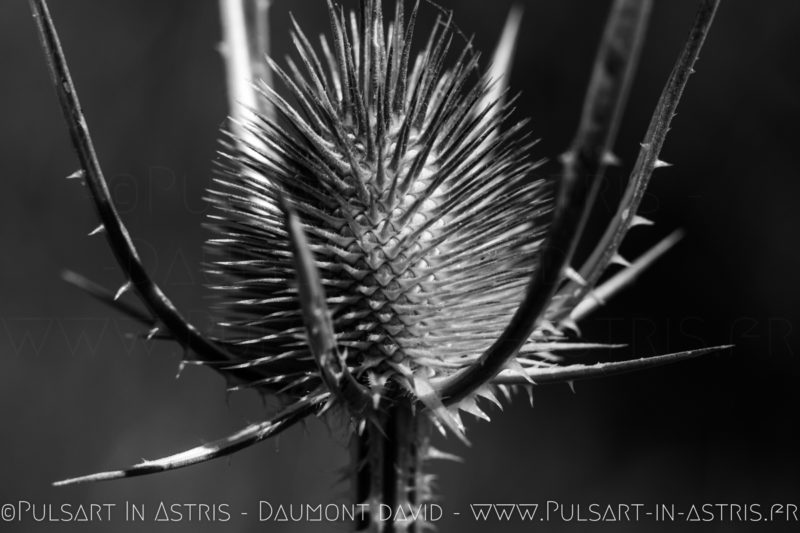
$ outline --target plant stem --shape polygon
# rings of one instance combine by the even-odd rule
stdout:
[[[259,81],[271,86],[270,71],[267,62],[269,51],[269,0],[220,0],[220,10],[223,39],[221,49],[226,65],[229,106],[233,129],[240,139],[252,140],[252,136],[239,124],[254,111],[270,117],[273,112],[272,106],[267,99],[259,96],[256,85]]]
[[[410,398],[395,399],[379,418],[379,425],[369,424],[361,434],[354,437],[352,445],[354,495],[357,503],[367,505],[368,510],[357,522],[354,530],[374,533],[394,533],[400,531],[415,533],[418,529],[418,521],[404,522],[403,517],[410,518],[426,499],[427,490],[421,468],[427,443],[426,423]]]

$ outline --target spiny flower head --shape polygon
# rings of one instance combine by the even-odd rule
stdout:
[[[350,19],[329,1],[333,41],[324,38],[318,53],[295,22],[292,35],[300,65],[289,60],[288,71],[271,61],[271,67],[289,95],[286,99],[264,83],[260,92],[279,112],[281,121],[262,115],[246,127],[249,135],[228,146],[226,163],[211,194],[215,235],[208,243],[218,259],[212,271],[223,279],[219,286],[226,346],[243,359],[236,369],[252,371],[251,385],[307,392],[321,384],[304,321],[295,256],[282,198],[296,210],[317,266],[341,359],[348,372],[377,395],[393,380],[414,393],[416,382],[446,377],[472,363],[498,337],[519,304],[541,248],[550,201],[544,182],[534,176],[533,144],[523,122],[508,125],[509,107],[501,101],[489,101],[490,79],[478,75],[479,58],[467,41],[462,46],[451,17],[439,18],[421,53],[412,60],[413,33],[420,2],[405,21],[403,1],[397,2],[394,22],[385,28],[380,1],[369,0]],[[284,360],[291,371],[276,378],[274,367]]]

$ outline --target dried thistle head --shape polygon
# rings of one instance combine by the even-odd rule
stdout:
[[[495,400],[495,389],[482,374],[532,379],[531,371],[548,371],[563,359],[553,353],[590,347],[567,341],[575,310],[587,299],[600,299],[584,290],[591,282],[566,266],[598,183],[578,173],[601,172],[610,159],[608,140],[614,136],[618,110],[627,90],[627,73],[636,59],[648,2],[618,2],[592,89],[596,93],[574,147],[563,157],[566,181],[548,246],[544,245],[554,204],[546,184],[535,176],[534,143],[524,121],[510,124],[511,109],[496,71],[481,75],[479,54],[457,35],[451,14],[440,17],[415,59],[412,48],[419,1],[406,18],[403,2],[396,2],[394,20],[385,26],[381,0],[363,0],[359,12],[350,14],[328,1],[332,35],[315,48],[294,19],[292,37],[297,55],[283,68],[270,60],[270,67],[289,97],[285,99],[262,80],[257,97],[278,114],[262,112],[242,122],[226,148],[224,164],[211,195],[215,233],[208,245],[218,259],[211,271],[222,279],[218,286],[226,335],[219,341],[242,361],[229,370],[245,373],[241,386],[263,388],[303,398],[320,390],[331,392],[330,401],[346,406],[361,429],[383,400],[402,393],[428,407],[435,420],[461,434],[460,408],[484,417],[474,398],[479,395]],[[619,255],[603,257],[619,246],[603,242],[600,259],[592,258],[600,272]],[[615,231],[622,233],[639,222],[632,202]],[[651,170],[661,165],[655,149],[644,155]]]
[[[261,115],[227,146],[225,163],[211,193],[215,234],[208,244],[217,259],[212,272],[218,275],[226,348],[244,361],[235,370],[252,371],[247,384],[304,395],[324,385],[304,320],[303,286],[313,282],[298,277],[297,245],[281,202],[291,205],[302,229],[325,297],[317,312],[331,317],[331,346],[342,367],[378,403],[392,385],[419,396],[415,383],[446,378],[471,364],[501,333],[521,300],[531,272],[536,270],[552,202],[543,181],[535,176],[531,137],[524,122],[508,124],[509,105],[491,100],[491,80],[479,74],[479,57],[467,42],[458,47],[452,16],[438,21],[420,54],[412,57],[413,34],[419,2],[405,21],[402,1],[397,3],[394,22],[385,30],[380,1],[368,1],[351,27],[344,12],[329,4],[333,39],[324,38],[318,54],[295,21],[293,37],[300,65],[289,60],[288,71],[271,61],[271,67],[291,98],[283,99],[272,87],[261,83],[259,94],[278,110],[279,119]]]
[[[672,236],[631,264],[617,253],[627,230],[645,222],[635,214],[652,172],[665,164],[658,158],[677,105],[714,16],[719,0],[703,0],[692,32],[661,97],[616,215],[585,264],[569,266],[605,168],[614,161],[611,151],[652,2],[648,0],[616,0],[602,41],[577,136],[563,159],[557,195],[534,173],[538,164],[526,121],[511,122],[502,73],[509,62],[515,14],[489,74],[482,74],[480,57],[470,44],[458,36],[450,13],[440,17],[418,54],[412,50],[419,0],[408,13],[402,0],[396,1],[393,20],[385,24],[382,0],[364,0],[352,15],[328,0],[332,34],[315,47],[294,22],[295,57],[284,66],[269,62],[287,97],[282,96],[268,83],[260,83],[252,101],[255,113],[235,123],[234,134],[227,137],[214,186],[209,193],[213,234],[207,245],[216,256],[210,270],[218,279],[220,338],[205,336],[187,322],[147,273],[109,195],[45,1],[32,0],[82,168],[75,176],[86,179],[108,240],[129,281],[112,293],[71,274],[70,280],[110,304],[186,347],[196,362],[219,370],[234,388],[252,388],[287,399],[288,407],[274,418],[212,444],[128,469],[89,476],[68,482],[128,477],[180,467],[225,455],[277,433],[309,415],[340,406],[370,446],[358,465],[384,471],[358,499],[385,500],[391,495],[417,493],[417,433],[403,436],[398,424],[422,417],[463,437],[460,410],[485,418],[477,399],[497,400],[497,393],[544,382],[567,381],[664,364],[706,353],[710,349],[594,366],[571,364],[568,354],[597,346],[575,341],[569,330],[673,244]],[[135,289],[148,313],[118,300],[129,289]],[[625,267],[605,282],[600,279],[613,262]]]

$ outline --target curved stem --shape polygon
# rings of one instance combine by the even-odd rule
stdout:
[[[54,483],[54,486],[61,486],[150,475],[182,468],[227,456],[278,434],[304,419],[307,416],[321,412],[328,395],[324,394],[313,398],[302,400],[284,411],[271,420],[249,426],[228,437],[170,456],[150,461],[146,460],[139,464],[123,470],[109,471],[65,480]]]
[[[118,214],[97,157],[91,137],[55,26],[45,0],[29,0],[37,23],[53,80],[72,140],[111,250],[130,283],[151,313],[181,345],[195,353],[200,360],[208,364],[228,364],[237,358],[205,337],[184,318],[171,301],[151,278],[141,260],[128,231]],[[276,362],[274,367],[286,372],[292,371],[284,362]]]
[[[194,327],[188,324],[147,273],[129,234],[122,222],[111,199],[108,187],[101,169],[60,42],[45,0],[30,0],[39,29],[63,112],[68,125],[73,144],[85,173],[87,181],[111,248],[118,262],[149,309],[175,336],[202,357],[211,360],[223,360],[231,358],[196,332]]]
[[[532,276],[522,303],[497,341],[471,366],[447,381],[439,393],[446,404],[456,403],[486,383],[501,371],[524,344],[536,328],[557,289],[576,247],[597,193],[609,150],[615,136],[622,108],[628,92],[635,64],[638,58],[651,0],[617,0],[610,16],[600,49],[578,132],[571,148],[563,157],[564,167],[554,220],[537,269]]]
[[[553,320],[564,319],[598,282],[608,266],[617,255],[623,239],[636,220],[636,214],[654,170],[667,165],[658,159],[679,103],[714,19],[720,0],[703,0],[684,48],[674,67],[669,79],[661,95],[643,142],[626,190],[615,215],[603,236],[580,270],[580,274],[585,283],[578,284],[573,282],[567,285],[563,292],[567,297],[560,306],[558,312],[553,316]]]

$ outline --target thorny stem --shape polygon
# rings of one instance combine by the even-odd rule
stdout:
[[[321,395],[303,400],[286,409],[269,421],[250,425],[230,436],[174,455],[151,461],[145,460],[141,463],[126,469],[99,473],[65,480],[54,483],[54,486],[61,486],[142,476],[178,469],[228,456],[238,451],[276,435],[291,427],[311,415],[320,414],[328,395]]]
[[[36,21],[52,77],[74,148],[78,156],[85,179],[91,193],[100,220],[109,245],[122,271],[154,318],[178,343],[195,354],[200,362],[210,365],[224,365],[236,360],[234,356],[215,343],[209,340],[184,318],[171,301],[149,275],[128,232],[115,207],[94,147],[93,143],[55,26],[45,0],[29,0]],[[277,364],[284,370],[290,373],[291,367],[284,368],[285,362]]]
[[[426,491],[421,471],[426,447],[425,418],[420,416],[412,398],[398,396],[382,415],[379,425],[369,425],[362,434],[354,436],[351,446],[353,462],[354,495],[358,504],[366,504],[367,511],[355,525],[356,531],[367,531],[373,533],[418,532],[419,521],[396,522],[394,518],[411,517],[425,500]],[[388,516],[390,509],[394,516]]]
[[[538,266],[529,284],[523,301],[507,327],[498,339],[480,358],[478,362],[446,383],[441,392],[445,404],[456,403],[496,376],[530,337],[555,293],[577,244],[597,193],[610,148],[616,133],[620,117],[639,55],[651,4],[651,0],[617,0],[607,23],[578,131],[572,147],[563,157],[564,167],[554,220]]]
[[[211,360],[225,360],[224,356],[197,333],[195,329],[187,323],[157,286],[149,278],[127,230],[121,221],[111,199],[107,184],[103,175],[69,69],[45,0],[30,0],[31,5],[38,25],[53,79],[76,152],[83,168],[110,246],[123,270],[129,274],[129,278],[152,313],[160,319],[175,334],[177,339]]]
[[[673,70],[658,103],[657,111],[653,116],[623,197],[611,223],[602,238],[580,270],[580,275],[583,279],[582,284],[570,283],[563,292],[568,296],[561,308],[561,312],[553,319],[563,319],[578,302],[593,288],[617,254],[625,236],[634,223],[639,206],[654,170],[667,164],[658,159],[677,108],[711,26],[720,0],[703,0],[696,17],[686,45]]]
[[[611,377],[670,365],[733,348],[731,345],[724,345],[657,356],[653,356],[623,361],[590,365],[579,364],[532,369],[527,372],[527,376],[522,376],[515,372],[503,371],[495,379],[493,383],[507,385],[527,385],[532,381],[537,385],[571,382],[582,380]]]
[[[598,182],[602,180],[606,167],[616,159],[611,153],[641,53],[653,0],[615,0],[596,59],[577,133],[569,150],[562,158],[564,178],[570,180],[580,175]],[[587,202],[586,209],[590,211],[592,204]]]

